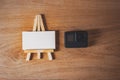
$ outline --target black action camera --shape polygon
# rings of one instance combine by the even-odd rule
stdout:
[[[64,35],[65,43],[65,47],[68,48],[76,48],[87,47],[88,45],[88,32],[86,31],[67,31],[67,33],[66,31]]]

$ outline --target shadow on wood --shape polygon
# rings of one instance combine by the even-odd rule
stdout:
[[[88,46],[92,46],[97,44],[97,41],[101,35],[102,31],[99,29],[94,29],[92,30],[88,30]]]

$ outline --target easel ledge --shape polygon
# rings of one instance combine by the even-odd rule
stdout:
[[[24,53],[30,53],[28,52],[32,53],[43,52],[54,52],[54,50],[53,49],[50,49],[46,50],[24,50]]]

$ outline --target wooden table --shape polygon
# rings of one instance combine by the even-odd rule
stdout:
[[[120,80],[120,24],[120,0],[0,0],[0,80],[24,80],[78,80]],[[25,61],[26,55],[22,50],[21,38],[22,36],[21,35],[22,31],[31,31],[33,23],[34,16],[40,13],[41,15],[41,13],[45,15],[44,18],[45,16],[46,25],[48,30],[56,30],[57,32],[57,49],[54,54],[55,59],[53,61],[49,61],[47,57],[47,54],[44,54],[43,59],[39,60],[37,59],[36,54],[32,54],[34,59],[28,62]],[[87,48],[65,48],[64,45],[64,33],[65,31],[69,31],[72,30],[84,30],[88,31],[89,35],[89,47]]]

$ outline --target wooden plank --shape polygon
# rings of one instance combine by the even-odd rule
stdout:
[[[1,0],[0,3],[0,80],[120,80],[120,52],[119,50],[120,44],[120,0]],[[47,26],[48,30],[54,30],[58,31],[57,36],[57,50],[53,55],[55,56],[55,60],[51,61],[48,60],[48,58],[47,54],[44,54],[43,59],[39,60],[37,58],[37,54],[32,54],[35,56],[33,56],[31,61],[27,62],[25,61],[26,57],[26,55],[22,49],[22,36],[21,32],[24,31],[30,31],[33,27],[33,20],[36,14],[44,14],[45,16]],[[74,30],[85,30],[89,32],[89,47],[87,48],[71,48],[69,49],[64,47],[64,32],[67,31],[71,31]]]

